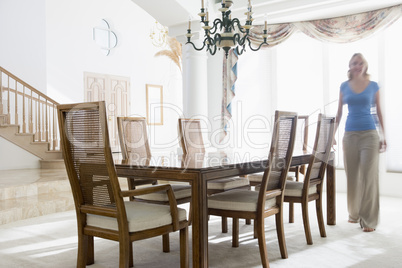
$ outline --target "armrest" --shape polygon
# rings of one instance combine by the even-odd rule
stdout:
[[[265,195],[266,199],[270,199],[281,195],[282,193],[283,192],[279,189],[274,189],[276,190],[271,190],[267,191]]]
[[[177,231],[179,228],[179,221],[177,203],[173,190],[170,184],[164,184],[162,185],[154,185],[146,187],[133,190],[121,191],[122,197],[125,197],[141,195],[157,192],[162,191],[166,191],[166,192],[168,196],[168,201],[170,206],[170,210],[172,217],[172,222],[174,231]]]
[[[145,187],[132,190],[127,190],[121,191],[122,195],[122,197],[136,196],[141,195],[148,194],[161,191],[167,191],[172,188],[171,187],[169,184],[164,184],[160,185],[152,185]]]

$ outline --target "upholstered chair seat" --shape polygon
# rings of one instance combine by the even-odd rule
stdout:
[[[257,210],[258,199],[259,193],[254,191],[240,189],[238,190],[234,190],[225,192],[215,195],[210,196],[208,199],[208,207],[211,209],[218,209],[236,211],[243,211],[256,212]],[[265,211],[272,207],[276,206],[276,198],[270,198],[265,201]]]
[[[124,202],[125,209],[126,209],[128,225],[129,232],[136,232],[156,228],[167,225],[172,224],[172,219],[169,206],[153,204],[141,202],[135,202],[128,201]],[[118,230],[118,226],[117,219],[115,218],[103,216],[98,215],[88,214],[87,219],[87,224],[91,226],[107,229]],[[185,209],[178,208],[179,221],[182,221],[186,220],[187,214]]]
[[[179,199],[191,198],[191,187],[190,185],[180,184],[171,184],[172,189],[174,193],[175,198],[181,200]],[[165,191],[158,191],[160,192],[156,192],[139,196],[137,197],[140,199],[146,201],[167,202],[168,202],[168,197]],[[140,188],[142,187],[138,187],[136,188]]]
[[[208,182],[208,190],[213,190],[226,191],[241,187],[248,187],[249,185],[249,179],[246,177],[228,177],[230,178],[226,178],[214,180]]]
[[[303,192],[303,187],[304,183],[303,182],[293,181],[288,181],[286,185],[285,192],[285,196],[290,196],[301,197]],[[317,187],[316,185],[312,185],[309,187],[308,194],[309,195],[316,193],[317,193]]]

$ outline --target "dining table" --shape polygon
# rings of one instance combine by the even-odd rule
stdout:
[[[192,213],[192,259],[193,267],[208,267],[208,221],[207,198],[207,183],[212,180],[228,177],[241,176],[249,174],[263,172],[268,166],[268,156],[232,152],[230,153],[220,152],[205,154],[196,154],[189,156],[185,156],[175,153],[171,153],[167,155],[160,155],[145,159],[115,160],[115,165],[118,177],[153,178],[159,180],[169,181],[188,182],[192,187],[192,195],[191,199]],[[330,159],[327,166],[326,177],[327,225],[336,225],[336,209],[334,152],[331,152]],[[310,152],[294,152],[293,154],[290,166],[298,166],[308,164],[311,156]]]

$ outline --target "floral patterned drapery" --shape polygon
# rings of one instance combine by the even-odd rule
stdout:
[[[285,24],[268,25],[267,32],[269,35],[267,39],[268,47],[271,47],[279,44],[283,42],[289,38],[297,29],[294,25],[295,24],[287,23]],[[260,26],[254,26],[250,32],[250,36],[249,38],[254,46],[259,46],[257,45],[264,41],[263,40],[262,33],[263,35],[263,26],[259,25]]]
[[[222,133],[220,137],[220,143],[224,139],[227,133],[227,125],[232,116],[231,107],[231,102],[235,95],[235,82],[237,79],[237,64],[238,56],[232,48],[229,53],[228,58],[224,57],[223,66],[223,91],[221,113],[222,117],[221,122],[221,127]]]
[[[402,4],[377,10],[334,18],[308,21],[280,24],[268,25],[268,34],[270,35],[267,40],[270,47],[280,44],[292,35],[295,31],[301,31],[307,35],[318,40],[328,42],[344,43],[356,41],[366,37],[381,29],[387,27],[400,18],[402,14]],[[263,26],[254,26],[251,31],[251,39],[254,45],[260,43],[263,41],[262,35],[263,31]]]
[[[346,43],[356,41],[371,35],[375,32],[389,26],[398,19],[399,19],[402,14],[402,5],[400,5],[373,11],[335,18],[318,20],[303,22],[298,22],[293,24],[301,31],[311,37],[321,41],[341,43]]]

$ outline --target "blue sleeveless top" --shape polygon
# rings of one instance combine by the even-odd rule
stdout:
[[[380,89],[377,83],[373,81],[370,81],[369,84],[364,91],[360,93],[356,93],[351,89],[349,85],[349,81],[346,81],[341,84],[340,90],[342,94],[343,98],[343,103],[348,105],[348,113],[346,122],[345,131],[356,131],[369,130],[376,129],[375,119],[371,113],[371,108],[375,103],[375,98],[376,92]]]

